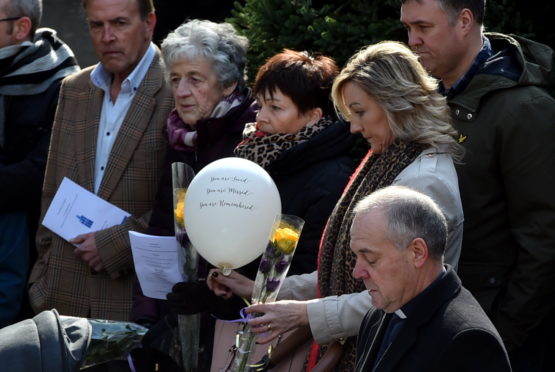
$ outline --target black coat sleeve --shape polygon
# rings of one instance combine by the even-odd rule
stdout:
[[[48,152],[51,130],[57,105],[58,95],[61,81],[57,81],[51,85],[47,91],[38,95],[28,96],[5,96],[5,142],[0,154],[2,164],[0,166],[0,212],[8,212],[38,208],[40,198]]]

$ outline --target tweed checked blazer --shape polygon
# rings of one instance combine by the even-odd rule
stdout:
[[[129,230],[145,232],[147,227],[162,168],[166,145],[165,127],[167,118],[173,106],[173,98],[169,86],[165,83],[158,51],[134,98],[118,133],[108,160],[107,167],[97,195],[133,215],[120,225],[96,232],[96,244],[104,265],[104,270],[98,273],[73,254],[73,246],[41,225],[36,236],[38,259],[31,273],[29,283],[29,299],[35,312],[55,308],[63,315],[119,320],[128,320],[132,299],[132,282],[134,271],[128,235]],[[93,193],[94,187],[94,171],[98,129],[104,92],[91,83],[90,75],[94,65],[65,79],[62,84],[58,106],[54,122],[43,188],[41,207],[41,221],[63,178],[67,177]]]

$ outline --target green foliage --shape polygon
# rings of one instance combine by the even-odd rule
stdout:
[[[398,18],[398,2],[394,0],[365,0],[328,1],[294,0],[247,0],[242,3],[236,1],[231,17],[226,20],[231,23],[250,40],[249,65],[249,79],[253,80],[257,70],[267,58],[287,48],[298,50],[305,50],[312,53],[326,55],[334,58],[340,67],[354,52],[364,46],[386,38],[403,40],[404,32]]]
[[[304,50],[317,54],[323,54],[334,58],[340,67],[360,48],[371,43],[388,39],[406,41],[406,35],[399,20],[400,0],[240,0],[235,2],[231,17],[226,20],[233,24],[240,33],[248,37],[250,41],[248,60],[249,81],[253,81],[257,71],[267,58],[287,48],[298,50]],[[540,0],[487,0],[485,30],[518,34],[546,44],[555,47],[555,33],[551,27],[552,15],[555,10],[555,5],[551,2],[546,3]],[[551,93],[555,93],[555,79],[550,88]]]
[[[488,1],[486,7],[485,27],[487,31],[507,33],[516,33],[523,37],[534,38],[535,35],[533,21],[525,15],[523,13],[517,6],[516,2],[513,0],[499,0],[495,1]]]

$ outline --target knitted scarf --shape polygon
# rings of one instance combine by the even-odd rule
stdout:
[[[41,28],[36,31],[33,41],[27,41],[20,44],[7,46],[0,49],[0,147],[4,144],[5,115],[4,108],[4,96],[33,95],[39,94],[47,90],[54,82],[79,70],[76,60],[72,51],[66,44],[57,37],[55,31],[47,28]]]
[[[356,257],[350,248],[350,228],[353,217],[353,208],[362,198],[378,189],[391,185],[397,176],[410,164],[415,160],[424,149],[425,145],[397,141],[392,144],[381,155],[372,155],[371,150],[363,160],[353,175],[344,193],[338,202],[327,223],[319,252],[319,265],[318,269],[319,291],[321,297],[362,292],[365,288],[362,282],[353,278],[352,273],[356,261]],[[343,355],[335,369],[339,371],[354,371],[356,355],[356,342],[355,337],[350,337],[343,346]],[[320,356],[326,348],[320,347]]]
[[[247,123],[243,132],[243,141],[235,148],[234,152],[236,156],[250,160],[256,163],[266,169],[275,160],[281,156],[284,152],[293,147],[309,140],[333,123],[330,118],[324,117],[317,123],[313,125],[303,127],[299,132],[292,134],[280,134],[282,133],[268,134],[261,131],[256,128],[256,123]]]
[[[183,152],[194,152],[196,149],[198,135],[196,129],[189,125],[184,123],[178,114],[176,109],[174,108],[169,115],[167,122],[167,132],[169,145],[175,150]],[[234,108],[242,104],[247,97],[237,92],[234,92],[228,96],[223,98],[214,108],[209,118],[201,120],[206,120],[223,117]]]

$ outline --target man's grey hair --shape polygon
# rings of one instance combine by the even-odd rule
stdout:
[[[217,23],[205,20],[192,20],[184,23],[164,39],[161,46],[167,73],[173,64],[183,59],[190,60],[202,58],[212,62],[214,70],[222,87],[226,88],[237,82],[237,89],[242,90],[246,87],[245,79],[246,59],[248,44],[248,39],[238,34],[232,25],[228,23]]]
[[[444,253],[447,241],[447,223],[445,217],[435,202],[428,196],[404,186],[391,186],[375,191],[358,202],[353,211],[357,215],[363,215],[375,211],[383,213],[387,221],[386,237],[400,250],[405,250],[415,238],[422,238],[427,244],[429,251],[429,255],[432,259],[441,260]]]
[[[20,17],[25,16],[30,18],[32,25],[31,24],[30,36],[32,37],[40,24],[42,15],[42,0],[7,0],[4,6],[4,10],[7,17]]]

